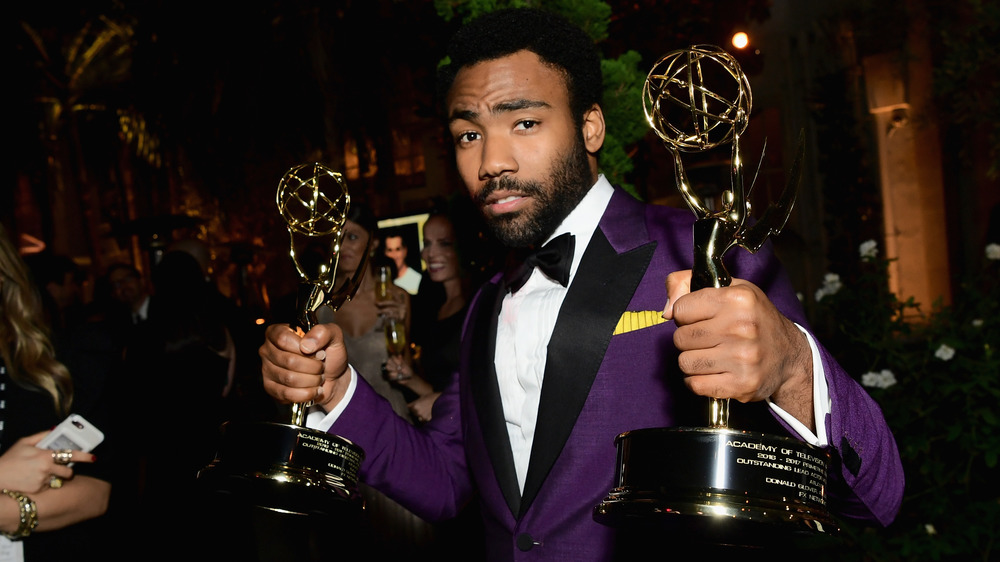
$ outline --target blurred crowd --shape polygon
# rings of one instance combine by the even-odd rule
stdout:
[[[77,477],[70,470],[68,480],[102,482],[104,509],[78,510],[61,532],[77,536],[71,544],[55,530],[29,529],[30,539],[7,541],[28,560],[80,559],[65,547],[93,548],[101,557],[149,552],[142,559],[209,558],[241,551],[240,557],[256,557],[254,541],[239,541],[242,522],[219,520],[202,500],[196,474],[213,460],[224,422],[249,420],[287,423],[287,405],[276,404],[261,388],[259,349],[264,327],[213,282],[207,244],[190,238],[172,243],[144,273],[134,263],[115,263],[97,274],[50,250],[21,255],[12,236],[0,230],[9,255],[0,264],[0,290],[11,290],[17,277],[17,298],[33,305],[24,310],[47,354],[50,369],[41,378],[61,377],[71,390],[47,400],[44,426],[18,423],[22,408],[0,408],[0,466],[24,470],[9,462],[20,447],[42,457],[47,471],[58,457],[34,447],[36,432],[50,428],[70,413],[82,415],[104,433],[104,441],[89,453],[95,457]],[[357,280],[355,296],[337,310],[319,309],[319,321],[336,321],[343,328],[354,366],[413,425],[431,420],[434,402],[457,368],[460,333],[468,302],[485,268],[487,247],[466,247],[466,241],[482,240],[448,205],[435,205],[422,227],[422,251],[413,253],[397,230],[379,231],[374,213],[362,203],[352,204],[337,265],[337,284]],[[475,506],[455,521],[430,525],[363,483],[365,543],[379,545],[383,554],[430,560],[458,559],[482,538]],[[17,351],[25,333],[10,328],[0,333],[4,351],[0,365],[15,374],[0,383],[35,394],[46,385],[20,375]],[[274,299],[269,322],[293,322],[297,312],[294,294]],[[389,271],[390,288],[376,287],[379,270]],[[35,495],[60,492],[46,484],[31,490]],[[20,524],[14,502],[9,502],[10,525]],[[39,500],[38,520],[53,520]],[[11,318],[13,304],[5,298],[2,313]]]

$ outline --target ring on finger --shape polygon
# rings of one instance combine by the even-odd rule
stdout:
[[[71,449],[60,449],[52,452],[52,457],[55,464],[62,465],[67,465],[71,462],[73,453]]]
[[[50,488],[55,489],[61,488],[63,485],[63,479],[57,476],[52,475],[49,480],[48,484]]]

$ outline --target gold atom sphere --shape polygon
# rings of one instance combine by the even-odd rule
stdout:
[[[290,231],[309,236],[323,236],[337,231],[343,227],[350,202],[347,186],[341,174],[319,163],[297,165],[289,170],[279,182],[276,198],[278,208]]]
[[[697,45],[674,51],[662,57],[653,67],[647,77],[643,90],[643,107],[648,123],[660,138],[674,150],[692,152],[707,150],[730,142],[747,128],[752,104],[752,98],[749,80],[734,57],[720,48],[712,45]]]

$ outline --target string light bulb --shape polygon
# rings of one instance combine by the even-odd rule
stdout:
[[[741,31],[734,34],[731,41],[733,46],[738,49],[742,49],[746,48],[749,44],[749,38],[747,33]]]

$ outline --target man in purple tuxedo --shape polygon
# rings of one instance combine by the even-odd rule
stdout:
[[[901,502],[903,477],[895,442],[877,405],[812,338],[793,290],[767,246],[754,256],[741,251],[727,264],[735,279],[731,286],[689,292],[693,216],[688,211],[643,204],[609,183],[599,172],[597,158],[605,134],[600,63],[592,41],[580,30],[557,17],[530,9],[490,13],[466,25],[455,37],[440,78],[459,174],[497,237],[510,248],[543,248],[517,270],[495,276],[474,298],[464,330],[460,371],[435,405],[431,423],[417,429],[404,421],[351,369],[337,325],[319,325],[301,337],[284,325],[270,326],[262,350],[264,386],[271,395],[288,402],[316,401],[307,424],[350,439],[366,451],[361,478],[428,520],[451,518],[477,493],[485,530],[486,560],[611,560],[622,553],[621,531],[595,522],[592,513],[614,484],[615,436],[630,429],[677,426],[687,403],[705,404],[704,395],[757,404],[777,430],[832,450],[829,503],[835,514],[891,523]],[[685,537],[654,537],[675,544]],[[636,316],[648,319],[637,323],[619,322]]]

